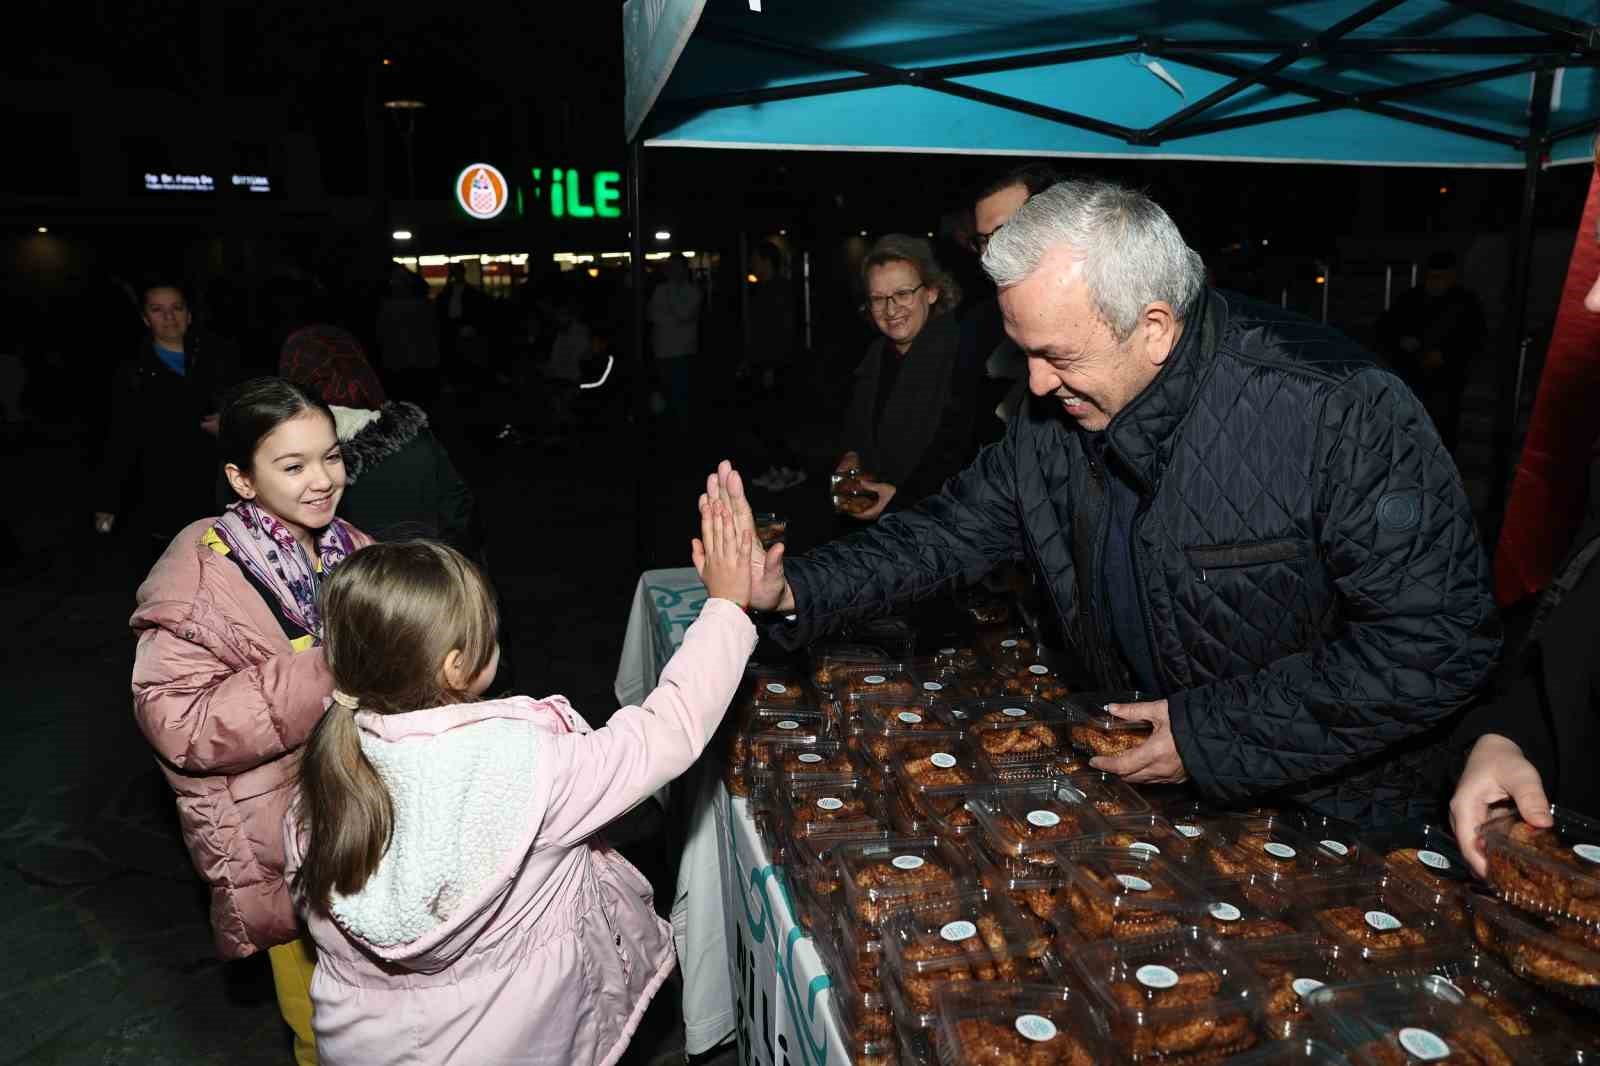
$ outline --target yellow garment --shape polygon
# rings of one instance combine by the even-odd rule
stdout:
[[[201,543],[220,555],[226,556],[230,554],[230,549],[212,526],[202,535]],[[305,635],[290,640],[291,647],[294,652],[303,652],[315,646],[315,636]],[[313,563],[316,572],[320,574],[323,568],[321,558],[314,558]]]
[[[280,1011],[284,1020],[294,1033],[294,1055],[297,1066],[317,1066],[318,1061],[312,1024],[313,1010],[310,994],[310,986],[316,961],[315,948],[309,938],[303,938],[270,948],[268,952]]]

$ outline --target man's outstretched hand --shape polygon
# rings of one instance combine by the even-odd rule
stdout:
[[[781,543],[764,552],[757,550],[751,551],[751,607],[760,610],[794,611],[794,600],[783,574],[782,559],[784,548]],[[755,524],[753,512],[745,495],[742,479],[729,461],[723,460],[715,472],[707,477],[706,491],[700,499],[701,511],[723,500],[731,512],[734,529],[740,533],[747,531],[755,538]],[[694,566],[704,579],[705,559],[704,546],[696,544],[692,552]]]

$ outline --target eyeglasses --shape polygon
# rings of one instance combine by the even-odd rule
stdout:
[[[914,287],[900,289],[884,296],[874,296],[869,294],[865,307],[875,313],[881,313],[886,311],[891,303],[898,308],[906,308],[912,305],[915,294],[925,286],[925,282]]]
[[[973,235],[973,245],[976,252],[980,255],[984,253],[990,240],[1002,229],[1004,224],[1003,223],[994,229],[988,232],[975,232]]]

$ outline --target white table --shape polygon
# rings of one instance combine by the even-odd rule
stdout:
[[[737,1037],[741,1063],[768,1066],[841,1066],[848,1061],[835,1013],[829,1008],[830,979],[810,937],[799,925],[782,869],[772,863],[743,799],[730,797],[710,760],[702,759],[680,783],[687,833],[671,916],[683,979],[683,1009],[689,1055],[700,1054]],[[620,704],[636,704],[653,688],[661,671],[706,600],[704,588],[692,568],[647,571],[640,579],[630,613],[614,689]]]

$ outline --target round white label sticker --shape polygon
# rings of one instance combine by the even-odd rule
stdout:
[[[903,711],[898,713],[897,718],[902,722],[909,724],[920,724],[923,720],[921,715],[913,712]]]
[[[1014,1024],[1017,1031],[1023,1036],[1031,1041],[1040,1042],[1048,1041],[1054,1038],[1058,1031],[1056,1025],[1047,1018],[1038,1015],[1027,1014],[1017,1017]]]
[[[1338,841],[1331,839],[1324,839],[1319,842],[1323,847],[1335,854],[1342,857],[1347,856],[1349,852],[1348,846]]]
[[[929,761],[936,767],[943,769],[954,768],[957,764],[957,759],[952,755],[943,752],[939,752],[930,756]]]
[[[1461,988],[1452,981],[1440,974],[1432,974],[1433,979],[1448,987],[1458,995],[1463,996],[1466,995]]]
[[[1034,664],[1029,666],[1029,672],[1035,675],[1041,676],[1049,673],[1049,668],[1041,664]]]
[[[907,871],[915,870],[924,865],[925,860],[919,856],[911,855],[900,855],[891,860],[892,865],[899,869]]]
[[[821,797],[816,802],[816,806],[825,811],[836,811],[841,809],[844,805],[843,801],[836,797]]]
[[[1027,821],[1033,826],[1041,828],[1052,828],[1058,826],[1061,821],[1060,816],[1051,810],[1037,809],[1029,812],[1026,816]]]
[[[1026,709],[1018,707],[1007,707],[1002,710],[1002,714],[1009,717],[1025,717],[1028,713]]]
[[[962,920],[950,922],[941,928],[940,934],[943,939],[954,942],[971,938],[977,935],[977,928],[972,922]]]
[[[1131,850],[1154,854],[1160,855],[1160,849],[1156,845],[1142,841],[1135,841],[1128,846],[1130,851]]]
[[[785,719],[776,723],[777,728],[785,730],[794,730],[799,728],[799,723],[794,720],[789,720]]]
[[[1304,998],[1324,986],[1324,982],[1311,978],[1299,978],[1292,981],[1291,986],[1293,990],[1299,997]]]
[[[1225,902],[1216,902],[1209,905],[1208,912],[1219,921],[1230,922],[1241,920],[1242,915],[1240,909],[1233,905]]]
[[[937,682],[929,681],[923,683],[922,687],[925,691],[934,692],[942,691],[944,685]]]
[[[1452,1053],[1449,1045],[1434,1033],[1424,1029],[1413,1027],[1406,1027],[1398,1031],[1398,1040],[1403,1049],[1415,1058],[1424,1061],[1435,1061],[1447,1058]]]
[[[875,685],[885,683],[887,679],[885,675],[879,674],[871,674],[863,677],[862,680],[865,684]]]
[[[817,753],[811,752],[805,752],[798,755],[798,761],[805,764],[815,764],[823,761],[823,756]]]
[[[1373,910],[1365,913],[1365,920],[1372,929],[1381,932],[1393,931],[1401,928],[1403,923],[1392,915],[1386,912]]]
[[[1177,823],[1174,828],[1183,836],[1192,839],[1202,835],[1202,830],[1197,826],[1191,824],[1181,823]]]
[[[1573,852],[1579,857],[1588,862],[1595,863],[1600,863],[1600,845],[1590,844],[1578,844],[1573,847]]]
[[[1010,649],[1018,646],[1018,641],[1013,638],[1008,638],[1000,642],[1000,647]]]
[[[1297,853],[1293,847],[1279,842],[1274,841],[1263,844],[1263,850],[1268,854],[1276,858],[1284,860],[1293,859]]]
[[[1172,969],[1162,965],[1150,964],[1139,967],[1135,975],[1139,983],[1153,989],[1167,989],[1176,986],[1179,981],[1178,974]]]
[[[1451,865],[1450,861],[1443,855],[1433,850],[1421,850],[1417,852],[1418,861],[1434,869],[1443,871],[1449,869]]]
[[[777,683],[767,683],[766,690],[770,693],[780,695],[787,692],[787,686]]]
[[[1117,880],[1126,889],[1136,892],[1146,892],[1151,890],[1152,884],[1148,881],[1135,875],[1117,874]]]
[[[957,650],[955,647],[947,647],[939,649],[939,655],[952,655],[956,654]]]

